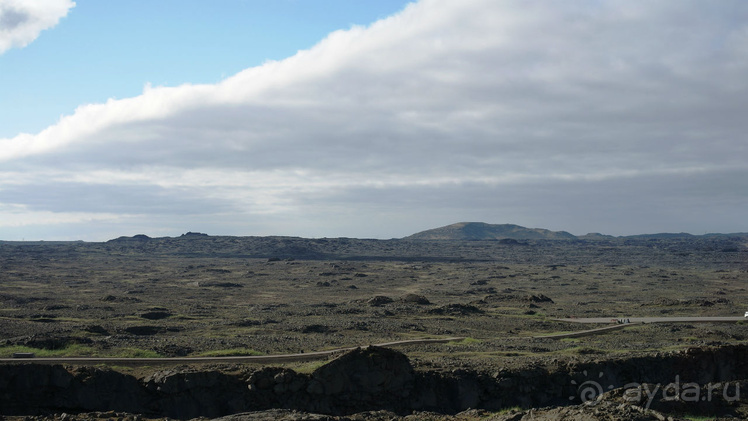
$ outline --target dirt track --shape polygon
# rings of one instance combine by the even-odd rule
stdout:
[[[630,324],[639,323],[709,323],[738,322],[748,320],[744,317],[631,317],[615,318],[599,317],[597,318],[572,318],[554,319],[560,321],[580,323],[601,324],[609,324],[618,320],[627,320]]]
[[[743,317],[635,317],[631,318],[577,318],[555,319],[553,320],[568,322],[591,324],[609,324],[625,319],[625,323],[616,324],[609,326],[581,331],[548,335],[540,335],[532,337],[538,339],[557,339],[582,337],[606,333],[610,331],[647,323],[732,323],[747,320]]]

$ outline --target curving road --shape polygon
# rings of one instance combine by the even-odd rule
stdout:
[[[264,363],[301,362],[325,359],[332,355],[353,350],[359,347],[347,347],[331,350],[305,353],[258,356],[236,356],[214,357],[177,357],[155,358],[119,358],[97,357],[60,357],[0,358],[0,364],[36,363],[57,364],[76,364],[95,365],[99,364],[114,365],[135,365],[205,363]],[[399,341],[376,344],[371,346],[384,347],[390,347],[423,344],[440,343],[446,343],[466,339],[463,337],[453,337],[441,339],[420,339]]]
[[[551,320],[588,324],[607,324],[608,326],[587,330],[574,332],[546,335],[533,336],[534,339],[557,339],[581,337],[605,333],[609,331],[621,329],[632,326],[649,323],[732,323],[748,320],[744,317],[636,317],[608,318],[557,318]],[[619,324],[618,321],[626,321]]]
[[[580,323],[603,324],[609,324],[614,323],[618,320],[627,320],[631,323],[697,323],[730,322],[748,321],[745,317],[736,316],[734,317],[626,317],[578,318],[561,318],[552,320]]]
[[[609,331],[615,330],[619,330],[631,326],[637,325],[640,323],[629,323],[625,324],[617,324],[609,326],[587,330],[581,331],[561,333],[556,334],[544,335],[532,336],[533,339],[559,339],[581,337],[588,336],[605,333]]]

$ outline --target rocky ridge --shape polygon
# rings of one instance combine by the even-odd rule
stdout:
[[[85,413],[95,411],[118,411],[146,416],[185,419],[200,417],[213,418],[252,411],[283,409],[335,417],[346,417],[363,412],[387,411],[400,417],[426,412],[444,415],[456,414],[472,409],[495,412],[514,407],[531,408],[558,407],[544,410],[556,416],[536,419],[568,419],[589,412],[585,407],[568,407],[571,403],[594,407],[589,419],[667,419],[651,417],[650,409],[669,414],[685,413],[742,416],[747,399],[739,391],[748,387],[748,345],[699,349],[627,359],[555,364],[488,373],[456,369],[450,372],[416,371],[403,353],[384,348],[370,347],[353,350],[307,374],[280,367],[272,367],[228,373],[217,370],[165,369],[140,378],[103,368],[29,364],[0,366],[0,407],[5,415],[39,415],[59,413]],[[529,412],[515,411],[500,419],[513,420],[527,419]],[[607,413],[609,418],[593,418],[595,414]],[[544,411],[533,410],[531,416],[540,416]]]

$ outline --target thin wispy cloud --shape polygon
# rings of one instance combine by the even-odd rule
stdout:
[[[739,208],[748,205],[747,122],[743,114],[748,105],[748,6],[745,2],[633,1],[558,2],[554,1],[421,0],[393,16],[367,26],[334,32],[312,48],[285,59],[250,68],[213,85],[148,86],[136,97],[83,106],[41,132],[0,140],[0,213],[48,212],[89,218],[91,214],[128,215],[116,229],[126,234],[135,214],[140,227],[173,233],[191,229],[236,234],[277,234],[390,237],[463,220],[519,223],[575,232],[602,231],[619,234],[664,230],[747,230]]]

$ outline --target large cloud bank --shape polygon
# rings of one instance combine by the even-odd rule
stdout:
[[[22,48],[36,39],[42,31],[54,27],[61,18],[65,17],[70,9],[76,5],[72,0],[1,0],[0,5],[0,55],[12,47]]]
[[[521,223],[581,233],[596,231],[618,234],[673,230],[746,230],[743,211],[748,203],[748,118],[748,3],[741,1],[560,1],[422,0],[393,16],[370,25],[332,33],[314,47],[289,58],[245,70],[214,85],[146,87],[141,96],[82,106],[41,133],[0,140],[0,216],[0,227],[63,226],[101,236],[116,233],[174,234],[191,229],[237,234],[292,234],[312,236],[400,236],[437,225],[466,220]]]

